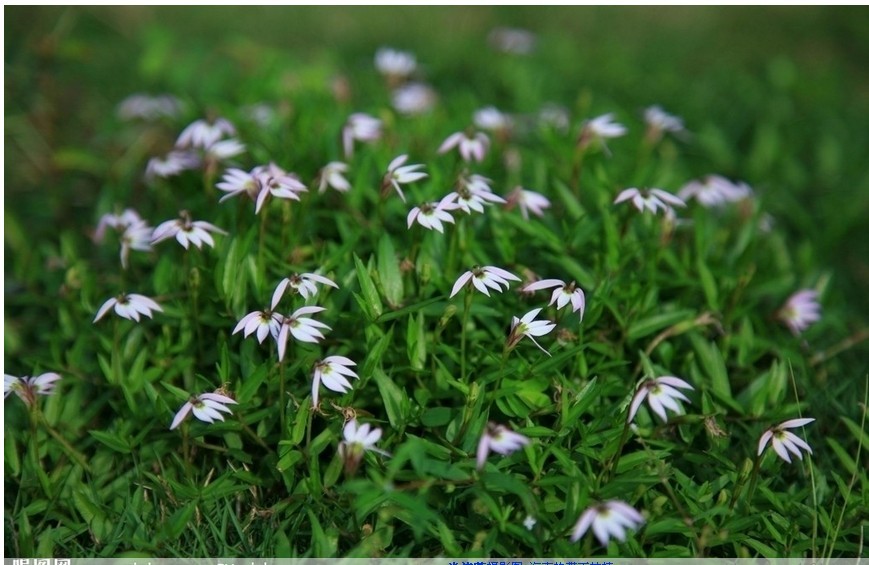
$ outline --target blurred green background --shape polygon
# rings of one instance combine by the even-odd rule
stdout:
[[[117,103],[134,92],[170,92],[189,102],[191,120],[209,108],[226,109],[261,101],[278,102],[312,95],[329,95],[334,77],[345,76],[354,90],[347,110],[378,111],[366,102],[377,89],[372,60],[377,47],[386,45],[415,52],[427,80],[446,98],[492,104],[508,112],[532,112],[548,101],[570,108],[573,122],[611,110],[637,127],[640,109],[655,103],[684,118],[695,139],[685,149],[699,175],[716,172],[751,183],[780,229],[790,231],[801,244],[794,273],[810,281],[823,275],[818,269],[833,268],[833,285],[844,290],[844,298],[862,319],[869,310],[869,240],[865,226],[869,217],[869,65],[869,12],[866,8],[494,7],[463,8],[451,7],[308,8],[290,7],[115,7],[73,8],[6,7],[6,247],[14,253],[29,253],[29,240],[55,237],[60,228],[84,229],[96,220],[95,204],[106,185],[140,184],[144,156],[125,154],[118,137]],[[504,57],[487,46],[487,34],[497,26],[523,27],[539,35],[536,52],[526,57]]]

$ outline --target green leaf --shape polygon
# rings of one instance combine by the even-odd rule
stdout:
[[[4,462],[11,475],[16,477],[20,474],[21,468],[21,463],[15,439],[14,434],[10,433],[4,433]]]
[[[635,340],[647,336],[685,321],[694,319],[696,316],[696,311],[689,309],[681,309],[679,310],[655,314],[632,323],[628,329],[627,335],[629,340]]]
[[[426,356],[426,338],[423,312],[419,312],[416,317],[411,315],[407,328],[407,352],[411,367],[415,371],[421,371],[425,368]]]
[[[395,250],[394,246],[388,234],[384,233],[381,237],[378,248],[377,265],[377,269],[384,297],[391,308],[398,308],[402,303],[404,296],[403,282],[398,259]]]
[[[435,407],[427,410],[421,415],[421,421],[424,426],[431,428],[447,425],[453,417],[454,410],[448,407]]]
[[[702,288],[706,297],[707,302],[710,308],[714,311],[718,311],[719,309],[717,286],[713,275],[707,266],[702,257],[698,257],[697,262],[697,268]]]
[[[360,285],[361,294],[361,298],[364,302],[363,310],[370,321],[374,321],[382,315],[383,307],[368,269],[362,262],[358,256],[354,254],[355,271]],[[357,294],[357,301],[359,299]]]
[[[107,432],[92,430],[88,433],[96,439],[111,449],[119,453],[126,454],[130,454],[132,451],[132,447],[128,441],[114,434]]]
[[[164,524],[163,532],[170,541],[178,539],[190,523],[194,514],[196,508],[195,503],[189,503],[173,513]]]
[[[712,342],[708,342],[696,333],[691,333],[690,337],[693,347],[697,354],[700,365],[704,372],[709,378],[711,382],[711,389],[721,397],[732,400],[731,390],[727,370],[724,363],[724,360],[716,344]]]
[[[410,405],[406,392],[403,388],[399,388],[391,378],[384,373],[381,369],[378,368],[373,371],[373,376],[381,394],[390,424],[393,428],[402,429],[405,427]]]

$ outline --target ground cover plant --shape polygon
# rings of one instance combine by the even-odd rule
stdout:
[[[860,11],[492,11],[488,10],[342,11],[41,10],[9,9],[6,107],[4,539],[9,556],[489,556],[865,556],[866,477],[865,250],[867,113],[855,95],[868,84],[858,71]],[[715,31],[719,24],[751,21],[811,32],[817,66],[787,42],[787,32]],[[639,34],[653,54],[616,40],[623,20],[662,26]],[[747,52],[710,54],[736,38]],[[289,30],[298,34],[291,50],[274,42]],[[694,63],[683,54],[693,40],[704,46]],[[828,29],[838,30],[855,43],[828,41]],[[608,31],[586,29],[582,16]]]

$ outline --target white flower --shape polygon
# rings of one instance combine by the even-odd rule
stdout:
[[[268,127],[273,124],[277,117],[277,111],[273,106],[267,103],[262,102],[245,106],[241,108],[241,113],[248,119],[261,127]]]
[[[315,283],[325,284],[334,288],[339,288],[335,282],[328,278],[318,274],[312,273],[303,273],[301,274],[295,274],[290,277],[283,279],[277,286],[272,298],[272,308],[274,309],[282,297],[287,287],[288,286],[300,294],[306,299],[316,295],[318,291]]]
[[[319,193],[324,192],[329,186],[340,192],[346,192],[352,187],[347,179],[343,176],[348,170],[349,166],[342,162],[330,162],[320,170],[319,179]]]
[[[437,100],[437,96],[434,90],[430,86],[420,83],[411,83],[397,88],[392,94],[392,105],[398,112],[404,115],[417,115],[429,112],[434,106]]]
[[[615,200],[613,204],[618,204],[630,200],[637,209],[642,213],[646,208],[654,214],[660,209],[665,212],[673,206],[685,207],[685,203],[678,197],[670,193],[660,189],[655,188],[643,190],[635,188],[628,188],[620,193]]]
[[[492,131],[502,131],[511,129],[513,122],[511,117],[501,112],[496,108],[492,106],[488,106],[474,112],[473,118],[474,124],[479,128]]]
[[[232,333],[232,335],[244,330],[244,338],[248,337],[256,330],[258,342],[262,343],[269,334],[277,341],[284,317],[280,314],[267,309],[268,310],[255,311],[245,315],[237,324]]]
[[[164,158],[154,158],[150,159],[147,165],[145,175],[146,179],[150,181],[155,177],[159,177],[164,178],[177,175],[186,170],[190,170],[198,168],[201,163],[200,158],[195,154],[189,151],[182,151],[177,150],[169,152]]]
[[[228,233],[207,221],[193,221],[187,211],[181,211],[179,219],[164,222],[154,229],[151,243],[156,244],[174,236],[179,243],[187,250],[190,243],[201,249],[203,243],[214,248],[214,241],[209,232],[226,235]]]
[[[176,147],[180,148],[195,147],[206,149],[212,146],[225,136],[235,136],[236,130],[232,123],[222,118],[218,118],[212,122],[203,119],[197,120],[186,127],[179,136],[176,142]]]
[[[502,28],[493,29],[489,34],[488,39],[491,46],[500,51],[506,53],[520,55],[525,55],[530,54],[534,50],[536,42],[536,36],[531,32],[524,29],[514,28]]]
[[[397,157],[391,161],[383,178],[381,186],[382,192],[387,191],[391,187],[395,189],[403,202],[407,202],[401,189],[401,185],[418,181],[427,177],[427,173],[417,171],[424,166],[423,164],[403,165],[408,159],[408,155],[404,154]]]
[[[506,200],[492,192],[490,186],[491,180],[476,174],[467,178],[463,176],[459,177],[458,190],[447,195],[451,202],[455,201],[455,206],[470,215],[473,211],[480,213],[484,213],[484,207],[494,203],[507,204]]]
[[[799,418],[786,421],[765,431],[761,437],[758,446],[758,458],[762,453],[771,439],[774,451],[783,459],[788,463],[792,463],[789,451],[802,460],[802,453],[800,449],[812,454],[812,449],[806,442],[793,433],[785,430],[792,428],[801,427],[814,421],[814,418]]]
[[[245,151],[245,145],[236,139],[232,138],[218,141],[206,147],[204,151],[206,159],[213,161],[221,161],[240,154]]]
[[[374,446],[382,435],[382,430],[371,426],[367,423],[360,426],[355,418],[346,423],[343,431],[344,439],[338,446],[338,454],[344,462],[346,474],[354,475],[366,451],[372,451],[387,457],[392,456],[387,452]]]
[[[476,457],[477,469],[482,470],[488,457],[490,450],[502,455],[508,455],[528,444],[530,439],[502,425],[489,422],[479,442]]]
[[[660,106],[654,105],[644,110],[644,120],[651,134],[654,138],[658,137],[664,132],[678,133],[684,131],[684,126],[681,118],[667,113]]]
[[[813,290],[805,289],[793,294],[779,311],[778,315],[779,319],[787,325],[794,335],[797,335],[806,329],[821,318],[821,306],[818,300],[818,292]]]
[[[576,542],[583,536],[590,526],[598,540],[604,545],[608,544],[611,536],[624,543],[626,537],[626,529],[637,530],[645,521],[641,514],[631,506],[621,501],[612,500],[590,507],[584,511],[574,528],[571,537],[571,541]]]
[[[733,202],[737,202],[751,196],[753,190],[746,184],[741,182],[737,184],[719,175],[709,175],[699,180],[693,180],[684,185],[678,192],[678,197],[685,201],[695,198],[703,206],[708,208],[717,207]]]
[[[549,126],[557,130],[562,131],[567,130],[570,124],[570,117],[566,108],[557,104],[547,103],[542,107],[538,113],[538,120],[540,124]]]
[[[415,56],[411,53],[386,47],[379,48],[375,55],[375,66],[378,72],[384,75],[404,78],[412,74],[415,70],[417,65]]]
[[[521,281],[519,277],[503,269],[493,266],[477,267],[464,273],[458,278],[451,291],[450,298],[456,295],[470,280],[475,288],[487,296],[490,296],[488,289],[493,289],[499,292],[509,289],[509,284],[508,280]],[[503,290],[499,285],[504,285]]]
[[[533,516],[529,515],[527,515],[523,522],[523,526],[528,530],[531,531],[535,525],[536,525],[537,521]]]
[[[261,188],[256,201],[255,213],[259,213],[266,200],[269,196],[277,198],[300,201],[299,193],[303,192],[307,192],[307,188],[295,175],[287,173],[275,164],[273,163],[265,167],[258,168],[256,171],[256,177],[259,182]]]
[[[557,279],[545,279],[526,285],[522,290],[525,292],[532,292],[543,289],[554,288],[549,305],[557,303],[557,309],[563,309],[569,302],[572,306],[573,313],[579,311],[581,321],[583,317],[585,305],[585,296],[583,290],[576,286],[575,281],[568,284],[561,280]]]
[[[181,103],[176,97],[166,94],[152,96],[145,94],[135,94],[126,98],[119,104],[117,112],[120,118],[126,120],[140,119],[148,121],[154,121],[163,117],[170,118],[177,117],[181,111]]]
[[[216,188],[226,193],[218,202],[222,202],[230,198],[243,194],[247,194],[251,199],[255,200],[262,189],[257,174],[261,171],[262,167],[256,167],[250,173],[236,168],[231,168],[225,171],[221,182],[217,183]]]
[[[128,265],[128,259],[130,250],[145,251],[152,251],[151,241],[154,229],[147,225],[146,221],[140,221],[135,223],[128,225],[121,236],[121,244],[120,257],[122,266],[125,270]]]
[[[94,233],[93,238],[96,243],[101,243],[104,237],[106,229],[110,227],[117,230],[125,229],[132,224],[139,223],[144,221],[134,209],[126,208],[121,214],[109,213],[102,215],[99,221],[97,228]]]
[[[325,308],[316,306],[306,306],[298,309],[290,315],[283,318],[281,327],[278,337],[278,350],[279,360],[282,361],[286,350],[287,341],[290,334],[296,339],[303,342],[316,343],[325,338],[320,329],[332,329],[323,323],[311,318],[302,317],[303,315],[317,313],[325,311]]]
[[[614,121],[614,114],[609,113],[584,122],[580,135],[579,142],[580,148],[585,148],[595,141],[600,142],[605,152],[609,155],[609,151],[604,140],[623,136],[628,132],[627,128],[623,125]]]
[[[62,377],[56,373],[51,372],[32,377],[16,377],[8,374],[4,374],[4,400],[13,392],[23,401],[29,406],[33,406],[36,401],[36,394],[49,395],[53,394],[56,383]]]
[[[485,134],[481,132],[471,135],[465,132],[456,132],[447,137],[438,150],[439,155],[445,153],[458,146],[460,155],[464,161],[469,162],[475,161],[482,162],[489,148],[490,142],[489,137]]]
[[[208,423],[212,423],[218,420],[223,422],[224,418],[222,412],[232,415],[231,411],[225,404],[237,404],[236,400],[217,392],[212,393],[204,393],[197,396],[193,397],[181,407],[175,416],[169,429],[172,430],[179,426],[192,410],[194,416],[201,421]]]
[[[372,142],[378,140],[381,136],[382,121],[364,113],[354,113],[349,118],[342,131],[342,137],[345,155],[348,158],[352,157],[353,151],[354,140],[365,142]]]
[[[534,320],[542,309],[538,308],[527,313],[520,319],[513,316],[511,326],[511,332],[507,340],[507,349],[510,350],[514,348],[522,338],[527,336],[540,350],[550,356],[552,355],[533,338],[548,334],[557,326],[548,320]]]
[[[525,221],[529,219],[528,211],[539,217],[544,216],[544,210],[551,206],[551,202],[543,195],[523,188],[518,185],[507,197],[507,207],[511,208],[516,205],[518,205]]]
[[[629,422],[633,420],[643,400],[648,398],[648,403],[652,410],[660,416],[664,422],[668,421],[666,409],[670,409],[677,414],[682,414],[682,409],[679,400],[691,402],[678,388],[693,390],[693,386],[683,380],[673,376],[663,376],[654,379],[650,379],[642,383],[636,392],[630,406],[628,417]]]
[[[459,208],[450,198],[445,198],[438,202],[421,204],[421,206],[412,208],[407,217],[407,225],[409,230],[415,221],[424,228],[444,233],[443,222],[456,223],[449,211]]]
[[[151,318],[153,311],[163,312],[161,306],[150,298],[139,294],[122,294],[106,301],[99,309],[93,322],[94,324],[98,321],[112,308],[114,308],[115,313],[121,317],[139,322],[141,314]]]
[[[353,388],[346,377],[360,378],[350,367],[357,364],[345,356],[329,356],[315,364],[313,377],[312,392],[312,401],[314,406],[317,406],[319,402],[319,386],[321,382],[327,389],[344,394]]]

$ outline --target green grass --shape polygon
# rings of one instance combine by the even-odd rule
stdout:
[[[864,162],[869,140],[866,9],[487,8],[363,9],[26,8],[6,9],[5,373],[20,376],[56,371],[64,380],[31,411],[12,394],[5,400],[5,542],[9,556],[545,556],[588,555],[680,557],[866,556],[866,342],[869,181]],[[166,153],[184,126],[210,112],[233,120],[248,151],[233,160],[243,170],[274,161],[309,185],[326,162],[343,159],[339,132],[353,111],[381,117],[386,132],[379,144],[356,144],[348,194],[308,192],[300,202],[269,201],[259,216],[244,197],[219,204],[214,177],[195,170],[147,184],[143,175],[148,158]],[[518,184],[546,195],[554,203],[542,219],[492,205],[483,216],[458,213],[443,235],[406,224],[408,208],[445,196],[463,167],[456,154],[436,154],[446,136],[470,125],[473,111],[487,105],[525,117],[511,139],[496,139],[484,163],[469,166],[504,196]],[[271,339],[261,345],[231,332],[242,315],[265,306],[282,277],[317,270],[339,283],[309,302],[327,308],[315,317],[332,327],[320,345],[292,343],[282,364]],[[102,214],[132,206],[154,226],[185,210],[230,232],[202,251],[163,241],[150,253],[132,252],[130,269],[120,270],[114,233],[98,246],[89,237]],[[659,219],[612,201],[624,187],[653,185],[675,193],[686,181],[712,172],[747,182],[755,189],[752,200],[716,212],[691,203],[682,216],[690,222],[668,233]],[[475,264],[500,266],[523,277],[574,279],[587,295],[585,317],[547,307],[549,294],[491,293],[447,298],[457,277]],[[395,114],[372,58],[382,44],[413,50],[440,99],[431,113],[414,118]],[[590,533],[575,544],[568,538],[578,518],[593,501],[622,499],[642,512],[647,524],[602,548]],[[664,423],[644,407],[631,430],[624,423],[639,378],[674,374],[694,385],[683,415]],[[345,476],[337,451],[345,418],[354,415],[384,430],[378,445],[393,457],[367,453],[355,476]],[[183,117],[154,123],[123,122],[115,115],[116,104],[133,92],[171,92],[187,104]],[[796,432],[813,447],[813,456],[788,466],[768,450],[757,464],[757,440],[768,427],[799,416],[817,420]],[[209,425],[193,419],[171,432],[168,425],[188,396],[221,387],[238,401],[224,422]],[[345,355],[358,363],[352,391],[344,395],[320,388],[321,412],[310,410],[313,363],[328,355]],[[817,289],[824,307],[822,320],[796,338],[775,317],[785,300],[801,287]],[[504,424],[532,439],[529,447],[475,469],[476,447],[488,421]],[[630,133],[586,154],[576,177],[576,138],[582,120],[613,111]],[[103,301],[125,290],[155,297],[165,311],[137,324],[113,315],[91,323]],[[654,103],[684,118],[691,137],[644,146],[641,110]],[[511,318],[538,307],[560,327],[540,340],[551,359],[526,340],[504,354]],[[430,176],[405,188],[409,204],[379,193],[387,163],[404,152]],[[522,26],[538,32],[537,50],[527,57],[490,50],[485,36],[496,25]],[[570,114],[570,132],[536,128],[530,118],[546,103],[560,103]],[[259,101],[274,105],[277,117],[263,127],[249,121],[241,109]],[[349,99],[335,99],[336,77],[350,85]],[[285,314],[304,304],[298,295],[278,307]]]

